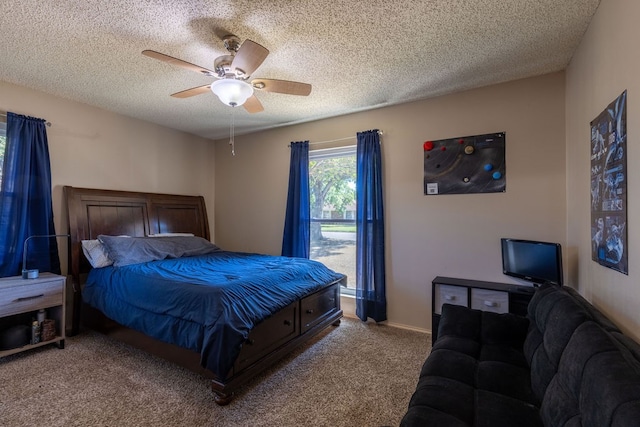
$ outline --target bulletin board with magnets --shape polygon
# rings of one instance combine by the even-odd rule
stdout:
[[[505,192],[506,188],[505,132],[496,133],[423,142],[424,160],[424,195],[453,194],[488,193]]]

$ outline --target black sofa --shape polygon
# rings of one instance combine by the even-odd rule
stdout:
[[[601,427],[612,426],[627,427],[640,426],[640,345],[621,333],[617,327],[570,287],[544,286],[538,288],[528,307],[528,317],[485,312],[447,304],[443,305],[437,340],[421,371],[417,387],[410,401],[408,410],[401,422],[401,427],[418,426],[475,427],[578,426]]]

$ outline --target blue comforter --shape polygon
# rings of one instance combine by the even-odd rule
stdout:
[[[206,255],[185,258],[156,261],[119,267],[106,267],[91,270],[83,292],[84,301],[119,323],[166,342],[196,351],[201,354],[201,365],[223,379],[228,375],[250,330],[258,323],[294,301],[344,277],[318,262],[306,259],[220,251]]]

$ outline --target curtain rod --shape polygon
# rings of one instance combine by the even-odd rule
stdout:
[[[5,117],[7,117],[7,113],[2,111],[0,111],[0,116],[7,118]],[[45,120],[45,125],[49,127],[53,126],[52,125],[50,122],[46,121]]]
[[[357,138],[356,134],[353,136],[347,137],[330,140],[313,142],[310,142],[309,145],[325,144],[328,143],[343,141]],[[378,135],[383,135],[383,131],[382,130],[378,130]]]

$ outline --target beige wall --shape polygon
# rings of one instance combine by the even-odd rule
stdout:
[[[640,91],[640,60],[637,43],[639,38],[640,2],[625,0],[602,0],[600,5],[584,37],[567,70],[566,77],[567,201],[567,241],[571,254],[571,283],[584,295],[608,315],[624,330],[640,340],[640,285],[637,268],[640,264],[640,228],[635,221],[640,215],[640,147],[637,140],[640,133],[640,104],[638,100]],[[625,90],[627,90],[627,140],[628,254],[629,276],[604,267],[591,260],[590,227],[590,122],[611,102]]]
[[[68,100],[0,81],[0,110],[44,118],[53,124],[47,130],[51,162],[55,223],[57,232],[66,232],[67,226],[66,214],[63,208],[63,185],[83,187],[136,191],[199,195],[205,196],[211,224],[213,223],[214,203],[214,145],[212,141]],[[63,272],[66,272],[67,248],[65,241],[59,243]]]
[[[236,137],[236,156],[232,158],[227,140],[216,141],[216,192],[215,219],[216,243],[228,250],[280,253],[287,188],[289,161],[288,142],[297,140],[326,141],[353,135],[358,131],[376,128],[382,129],[385,193],[388,323],[423,329],[431,329],[431,280],[438,275],[508,282],[512,281],[502,274],[499,237],[519,237],[559,242],[565,247],[566,225],[564,73],[550,75],[507,83],[428,100]],[[506,131],[507,181],[505,193],[489,194],[423,196],[423,141],[495,132]]]
[[[0,81],[0,109],[45,118],[54,124],[48,129],[54,190],[54,209],[58,231],[67,229],[62,206],[62,185],[205,195],[216,242],[225,248],[278,254],[280,249],[288,173],[289,151],[286,144],[293,140],[332,140],[373,128],[382,128],[386,188],[387,276],[390,323],[430,329],[430,281],[436,274],[510,282],[500,271],[499,237],[507,236],[556,241],[563,244],[567,281],[636,338],[640,338],[640,295],[635,278],[640,242],[640,228],[629,224],[629,276],[601,267],[590,259],[589,122],[624,90],[628,90],[628,219],[637,217],[639,208],[638,166],[640,149],[633,136],[639,134],[638,100],[640,57],[635,54],[640,3],[623,0],[603,0],[566,72],[566,100],[564,73],[527,79],[428,100],[237,137],[237,156],[232,158],[226,141],[217,141],[214,148],[208,140]],[[501,194],[424,196],[422,186],[422,141],[491,132],[507,132],[507,193]],[[60,245],[64,266],[67,246]]]

